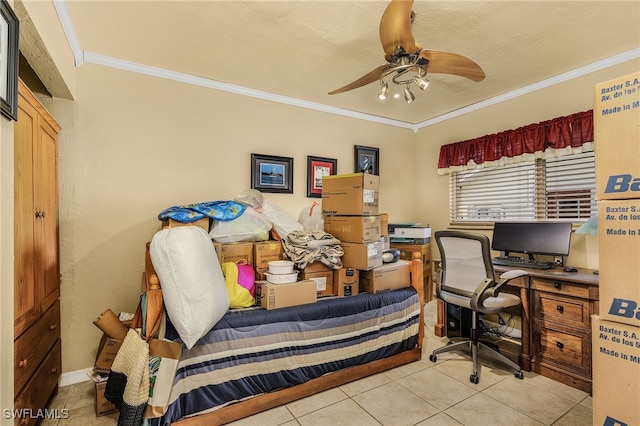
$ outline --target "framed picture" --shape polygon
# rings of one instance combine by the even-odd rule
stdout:
[[[6,0],[0,0],[0,112],[9,119],[13,120],[17,120],[17,103],[18,95],[17,91],[18,75],[18,54],[19,22],[16,16]]]
[[[322,194],[322,176],[336,175],[337,171],[337,159],[319,157],[311,156],[307,156],[307,197],[316,198],[321,198]]]
[[[267,155],[257,154],[251,153],[251,189],[255,189],[267,193],[293,193],[293,158]]]
[[[361,172],[379,175],[379,148],[356,145],[354,153],[354,171],[357,173]]]

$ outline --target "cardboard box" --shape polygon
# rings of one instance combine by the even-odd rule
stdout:
[[[628,325],[604,320],[597,315],[592,315],[592,343],[593,417],[593,425],[640,425],[640,405],[636,402],[640,401],[640,328]]]
[[[323,176],[322,205],[322,212],[324,216],[333,215],[378,215],[379,187],[379,176],[361,173],[339,175]]]
[[[266,282],[261,282],[261,306],[268,310],[317,302],[316,282],[311,280],[306,280],[288,284],[274,284]]]
[[[594,93],[594,134],[595,144],[596,196],[597,200],[640,198],[640,72],[636,72],[629,75],[595,85]]]
[[[343,266],[363,270],[369,270],[382,265],[382,261],[383,243],[379,242],[366,243],[362,244],[356,243],[342,243],[342,248],[344,252],[342,259]]]
[[[388,214],[386,213],[382,213],[380,214],[381,226],[381,236],[388,236],[389,232],[388,225],[389,225],[388,218]]]
[[[216,242],[214,246],[218,259],[221,265],[225,262],[236,262],[243,259],[247,261],[250,265],[254,266],[253,249],[253,242],[220,243]]]
[[[167,226],[171,227],[184,226],[198,226],[204,229],[208,234],[210,221],[209,217],[205,217],[196,221],[188,223],[179,222],[172,219],[162,221],[162,226],[163,228]]]
[[[117,412],[116,406],[104,397],[104,393],[106,386],[107,382],[105,380],[101,382],[95,383],[95,412],[96,416],[102,416],[116,412]]]
[[[599,296],[600,316],[606,320],[620,322],[640,327],[640,199],[634,200],[603,200],[598,203],[599,261]]]
[[[337,238],[342,242],[365,243],[379,241],[381,237],[381,220],[379,215],[371,215],[369,216],[328,216],[324,217],[324,231],[332,235]]]
[[[253,243],[254,269],[268,269],[268,262],[287,259],[284,253],[284,249],[280,241],[268,240],[270,241],[255,242]]]
[[[334,273],[332,269],[327,270],[314,272],[304,272],[299,275],[300,280],[313,280],[316,284],[317,297],[326,296],[331,296],[335,295],[335,292],[333,282],[333,277]]]
[[[109,373],[116,355],[124,340],[113,339],[103,335],[99,344],[98,350],[94,366],[94,370],[99,373]]]
[[[333,269],[320,261],[316,261],[314,262],[308,263],[301,271],[301,273],[308,273],[321,272],[332,271]]]
[[[393,263],[389,263],[368,271],[360,271],[360,275],[359,279],[361,292],[377,293],[387,291],[408,287],[411,285],[410,274],[410,262],[402,260]]]
[[[341,268],[333,271],[334,283],[334,289],[338,297],[354,296],[359,293],[359,270],[352,268]]]

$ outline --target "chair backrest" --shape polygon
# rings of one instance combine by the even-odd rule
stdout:
[[[434,234],[441,258],[441,276],[439,282],[439,289],[448,292],[471,298],[480,283],[487,278],[495,280],[495,274],[491,260],[490,243],[489,239],[486,235],[455,231],[438,231]]]

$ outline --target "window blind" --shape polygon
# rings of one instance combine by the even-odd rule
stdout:
[[[480,222],[543,220],[569,220],[573,222],[584,221],[596,213],[594,155],[591,151],[557,158],[538,159],[505,166],[478,169],[455,172],[450,175],[450,223]]]

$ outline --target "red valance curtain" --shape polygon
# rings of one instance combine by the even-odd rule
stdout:
[[[469,140],[441,146],[438,167],[438,173],[443,174],[454,171],[486,166],[512,163],[532,158],[547,156],[561,156],[593,148],[593,111],[591,110],[525,126],[514,130],[510,130]]]

